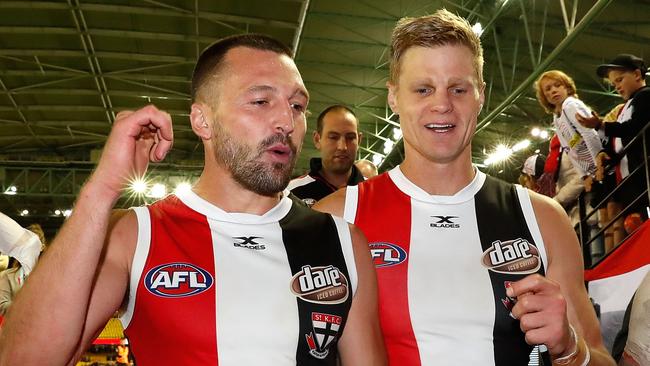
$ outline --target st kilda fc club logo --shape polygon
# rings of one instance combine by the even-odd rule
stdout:
[[[329,354],[329,348],[338,337],[338,332],[342,323],[342,317],[334,315],[315,312],[312,312],[311,316],[312,324],[312,332],[305,335],[307,344],[309,348],[309,353],[313,356],[319,359],[324,359]]]
[[[290,282],[290,288],[293,294],[302,299],[309,302],[323,304],[337,304],[345,302],[349,295],[349,288],[348,281],[344,274],[337,268],[331,265],[327,266],[320,266],[312,267],[305,264],[300,272],[296,273],[292,278]]]

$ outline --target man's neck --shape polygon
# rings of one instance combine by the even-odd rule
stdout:
[[[471,183],[475,176],[476,172],[469,159],[456,159],[455,161],[447,163],[436,163],[423,159],[409,158],[408,154],[404,161],[400,166],[401,171],[407,179],[431,195],[451,196],[457,193]]]
[[[259,215],[263,215],[278,204],[282,196],[282,191],[272,196],[264,196],[249,190],[242,186],[233,179],[230,173],[219,167],[220,168],[209,169],[205,168],[193,189],[195,193],[205,200],[227,212],[234,213],[245,213]]]
[[[338,174],[321,169],[319,173],[328,183],[338,189],[341,188],[346,187],[352,173],[352,169],[348,170],[348,172],[344,174]]]

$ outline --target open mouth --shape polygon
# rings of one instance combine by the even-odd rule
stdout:
[[[291,148],[288,146],[281,144],[276,144],[267,149],[268,152],[276,156],[281,157],[287,157],[291,156],[292,152]]]
[[[426,128],[432,131],[441,133],[443,132],[447,132],[456,127],[452,124],[438,123],[431,123],[424,126]]]

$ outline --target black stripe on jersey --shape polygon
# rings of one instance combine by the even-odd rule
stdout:
[[[528,227],[514,186],[487,175],[485,183],[474,199],[478,224],[478,229],[483,252],[492,247],[493,243],[498,240],[502,242],[519,238],[526,240],[530,243],[534,243],[532,236]],[[519,326],[519,322],[510,316],[510,312],[502,300],[508,301],[505,291],[505,281],[513,282],[528,276],[524,274],[505,274],[486,269],[489,273],[493,288],[495,307],[495,316],[493,337],[495,366],[515,366],[528,365],[530,352],[534,348],[525,342],[525,337]],[[537,272],[544,275],[544,268],[543,264]],[[546,359],[543,363],[550,365],[550,360]]]
[[[352,290],[349,282],[350,278],[346,265],[335,223],[330,215],[314,211],[294,202],[290,212],[279,222],[282,229],[282,233],[289,264],[293,275],[303,271],[304,266],[318,267],[334,265],[346,278],[348,283],[348,297],[344,302],[337,304],[327,304],[311,302],[297,297],[299,317],[299,325],[298,344],[296,352],[296,364],[301,366],[322,365],[334,366],[338,355],[337,348],[337,342],[342,334],[347,317],[352,301]],[[342,320],[338,332],[334,332],[331,323],[326,323],[325,327],[315,330],[312,319],[313,313],[340,316]],[[325,337],[336,336],[327,349],[326,355],[320,350],[315,350],[319,357],[315,357],[306,337],[311,336],[312,341],[319,345],[315,339],[317,331]]]

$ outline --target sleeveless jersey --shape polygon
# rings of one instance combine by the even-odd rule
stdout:
[[[350,232],[346,221],[313,211],[288,198],[286,190],[279,204],[264,215],[225,212],[191,192],[170,196],[147,207],[136,208],[139,232],[130,276],[129,297],[122,319],[137,366],[163,365],[335,365],[337,356],[336,344],[343,331],[357,282]]]
[[[378,279],[380,320],[390,364],[403,366],[422,365],[527,365],[533,348],[526,343],[518,321],[509,315],[515,299],[507,298],[505,291],[507,282],[518,280],[531,273],[545,273],[546,252],[527,191],[521,187],[503,183],[478,171],[470,184],[453,196],[431,196],[408,180],[398,167],[391,171],[347,189],[344,216],[360,228],[367,236]]]

